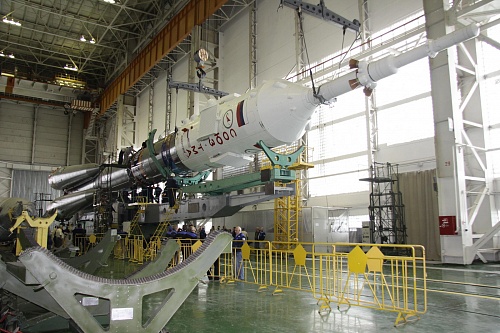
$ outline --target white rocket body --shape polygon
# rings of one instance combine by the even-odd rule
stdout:
[[[243,95],[230,95],[218,100],[210,100],[206,108],[190,121],[183,121],[177,131],[158,141],[148,148],[143,148],[130,157],[130,164],[119,167],[102,168],[96,176],[95,165],[62,168],[53,173],[49,181],[53,187],[61,188],[68,194],[54,200],[48,207],[47,210],[58,210],[61,216],[69,216],[91,204],[92,193],[105,185],[114,191],[126,188],[135,184],[141,186],[151,185],[166,180],[165,173],[182,176],[224,166],[242,167],[252,161],[252,155],[261,150],[257,143],[261,140],[270,148],[293,143],[305,133],[305,129],[316,107],[322,101],[328,101],[363,85],[365,94],[370,95],[378,80],[396,73],[398,68],[427,56],[434,57],[438,52],[479,35],[479,26],[472,24],[468,26],[397,56],[389,56],[373,62],[357,61],[350,62],[351,68],[357,69],[320,86],[315,96],[313,90],[300,85],[283,80],[269,81],[265,82],[255,89]],[[86,175],[90,176],[87,182],[81,179]]]
[[[212,101],[208,107],[201,111],[199,116],[192,121],[180,127],[177,134],[176,147],[179,158],[184,166],[191,171],[202,171],[227,165],[235,167],[246,165],[252,160],[251,155],[261,150],[257,144],[261,139],[269,148],[293,143],[304,134],[306,126],[317,105],[313,99],[308,100],[308,93],[310,89],[284,80],[265,82],[254,90],[241,96],[229,95],[217,101]]]

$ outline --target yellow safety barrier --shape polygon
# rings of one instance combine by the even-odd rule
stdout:
[[[258,292],[272,286],[274,295],[282,293],[284,288],[310,292],[317,300],[320,314],[331,311],[331,304],[336,304],[339,311],[347,311],[352,305],[398,313],[395,325],[406,323],[412,316],[416,319],[427,311],[425,256],[425,249],[421,246],[339,243],[305,243],[261,242],[260,246],[251,247],[246,243],[241,247],[242,261],[241,267],[236,267],[234,260],[224,255],[219,259],[219,275],[223,280],[234,281],[239,276],[243,276],[242,281],[259,285]],[[408,253],[403,256],[390,255],[396,247],[399,253]],[[233,251],[233,258],[237,255]],[[342,252],[337,251],[341,248]]]
[[[144,237],[141,235],[129,235],[127,238],[128,257],[130,262],[133,262],[139,264],[143,264],[144,262]]]
[[[161,238],[157,236],[152,236],[145,250],[147,259],[152,261],[156,258],[157,254],[161,247]]]
[[[117,259],[124,259],[128,258],[129,253],[128,248],[128,236],[124,237],[121,237],[116,243],[113,250],[114,258]]]
[[[78,249],[76,253],[77,256],[79,256],[85,253],[88,249],[87,248],[88,243],[89,245],[88,237],[85,235],[76,234],[73,240],[73,243]]]
[[[104,234],[98,234],[84,235],[76,234],[74,238],[72,241],[74,246],[78,247],[76,254],[78,256],[86,253],[100,242],[104,236]]]
[[[398,313],[394,326],[408,322],[410,318],[417,319],[427,311],[427,300],[425,250],[422,246],[405,245],[335,243],[310,243],[254,241],[251,246],[246,241],[241,248],[241,265],[236,265],[235,259],[237,254],[235,249],[230,253],[223,253],[207,273],[208,277],[228,284],[240,281],[258,285],[259,293],[271,287],[274,295],[282,294],[284,289],[290,289],[312,293],[319,307],[319,314],[327,313],[332,310],[332,303],[341,311],[348,311],[351,306],[356,306]],[[201,246],[202,241],[193,239],[177,239],[180,249],[171,262],[170,267],[174,266],[187,258]],[[143,263],[144,255],[144,241],[142,236],[131,236],[126,242],[130,260],[137,263]],[[406,253],[406,255],[396,255],[392,253]]]

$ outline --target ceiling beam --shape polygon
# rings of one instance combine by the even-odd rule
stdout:
[[[145,74],[164,57],[189,35],[194,27],[201,24],[212,15],[228,1],[226,0],[192,0],[176,15],[167,24],[151,41],[124,70],[104,91],[100,98],[100,115],[104,114],[113,104],[119,96],[123,94],[129,89]]]

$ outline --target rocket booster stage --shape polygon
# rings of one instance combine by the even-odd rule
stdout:
[[[475,23],[397,56],[389,56],[373,62],[350,60],[350,67],[357,69],[320,86],[315,95],[312,89],[283,80],[267,81],[255,89],[240,96],[236,94],[226,96],[218,100],[211,99],[199,115],[188,121],[183,121],[178,130],[153,144],[136,152],[123,167],[99,168],[94,165],[73,166],[58,169],[48,179],[52,187],[64,190],[67,194],[54,200],[49,206],[47,210],[58,210],[60,216],[68,217],[92,203],[93,192],[103,184],[108,184],[113,191],[127,188],[136,184],[140,186],[151,185],[165,180],[165,175],[185,176],[193,172],[199,172],[224,166],[241,167],[252,161],[251,155],[261,150],[257,143],[261,140],[270,148],[292,143],[302,137],[309,121],[317,106],[325,101],[329,101],[360,86],[364,87],[365,94],[369,95],[375,87],[377,81],[396,73],[399,68],[427,56],[433,57],[442,50],[475,37],[479,34],[479,28]]]

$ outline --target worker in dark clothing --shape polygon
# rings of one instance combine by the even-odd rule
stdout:
[[[246,240],[246,238],[242,231],[241,227],[238,226],[234,228],[235,235],[233,241],[232,248],[233,246],[234,259],[235,277],[241,280],[244,280],[244,272],[243,261],[242,257],[241,248]]]
[[[160,198],[162,191],[161,187],[159,185],[155,185],[154,190],[154,199],[156,203],[159,203],[160,202]]]
[[[83,228],[81,223],[78,223],[76,228],[72,231],[73,244],[79,247],[82,252],[85,247],[86,233],[86,229]]]
[[[148,203],[152,203],[154,199],[154,191],[153,186],[147,186],[147,201]]]
[[[199,228],[199,238],[201,239],[205,239],[207,235],[204,227],[202,226],[200,227]]]
[[[174,207],[176,199],[177,191],[179,188],[179,186],[174,178],[167,178],[165,185],[164,192],[165,193],[166,193],[165,197],[168,201],[161,201],[164,203],[168,202],[170,207]]]
[[[194,226],[190,225],[187,229],[179,232],[177,232],[176,237],[180,239],[181,243],[181,249],[183,256],[183,260],[186,260],[192,253],[192,246],[196,241],[198,237],[196,233],[196,229]]]
[[[258,236],[257,239],[262,242],[257,243],[257,248],[265,248],[265,245],[263,241],[265,240],[266,236],[266,234],[264,230],[264,227],[260,227],[259,230]]]

